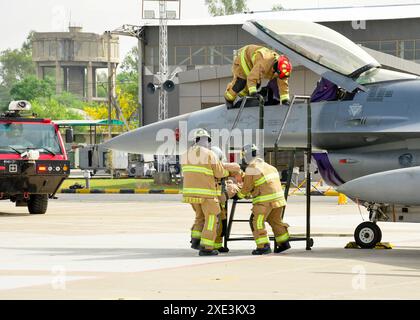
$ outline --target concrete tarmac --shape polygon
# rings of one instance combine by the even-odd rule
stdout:
[[[189,248],[189,230],[194,216],[188,204],[181,204],[179,195],[62,195],[51,201],[47,215],[30,216],[25,208],[15,208],[11,202],[0,201],[0,299],[420,299],[420,224],[380,223],[383,233],[383,240],[395,244],[393,250],[368,250],[344,249],[346,243],[353,240],[352,234],[362,218],[356,205],[352,203],[338,206],[336,197],[313,197],[312,222],[315,244],[313,251],[306,251],[303,242],[292,242],[292,249],[282,254],[256,257],[249,255],[255,244],[251,241],[230,243],[231,252],[215,257],[199,257],[196,251]],[[305,197],[293,195],[289,202],[285,220],[291,225],[291,233],[299,234],[305,231]],[[234,225],[233,234],[250,234],[248,223]],[[248,218],[250,205],[240,205],[237,217]],[[362,216],[366,219],[367,213],[362,209]]]

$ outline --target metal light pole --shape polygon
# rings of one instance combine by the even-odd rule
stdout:
[[[156,19],[154,14],[155,10],[145,10],[145,3],[150,2],[158,2],[159,24],[159,70],[156,79],[158,83],[156,86],[159,92],[158,115],[158,121],[162,121],[168,118],[168,88],[166,84],[169,82],[173,84],[169,73],[168,52],[168,19],[178,19],[180,18],[180,0],[142,0],[143,19]],[[161,154],[158,158],[158,165],[157,172],[168,172],[168,165],[167,156]],[[168,3],[171,8],[174,9],[174,5],[178,7],[178,10],[177,10],[168,11]],[[153,94],[156,89],[154,88],[152,82]],[[175,13],[175,15],[171,15],[171,13]],[[178,11],[178,18],[176,12]],[[170,13],[168,17],[168,12]]]
[[[166,0],[160,0],[159,3],[159,71],[160,83],[164,83],[166,81],[168,74],[168,40],[167,25],[167,21]],[[164,90],[159,90],[159,104],[158,121],[162,121],[168,118],[168,105],[167,92]]]

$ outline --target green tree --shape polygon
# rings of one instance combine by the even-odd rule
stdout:
[[[237,13],[242,13],[248,10],[246,2],[246,0],[205,0],[205,4],[208,6],[208,10],[211,15],[214,16],[231,15]]]
[[[138,71],[139,55],[137,46],[135,46],[128,52],[123,61],[120,67],[123,73],[124,72],[133,74],[136,73],[137,75]]]
[[[130,124],[133,123],[138,122],[139,113],[138,94],[139,75],[138,70],[138,65],[139,61],[138,56],[138,47],[133,47],[128,53],[124,59],[121,65],[121,70],[117,76],[117,92],[119,103],[127,120]]]
[[[284,10],[284,7],[280,4],[275,4],[277,5],[273,5],[272,10],[273,11],[280,11]]]
[[[117,83],[123,93],[128,93],[134,97],[138,102],[138,82],[139,78],[138,69],[138,65],[139,61],[138,56],[138,47],[133,47],[128,53],[124,59],[121,65],[121,72],[117,76]]]
[[[4,111],[8,109],[7,108],[11,100],[11,98],[9,90],[5,87],[0,85],[0,111]]]
[[[61,92],[63,93],[57,95],[53,95],[51,98],[55,100],[61,105],[67,108],[79,109],[83,109],[85,105],[85,101],[84,103],[80,98],[73,94],[69,92]]]
[[[104,98],[108,97],[108,93],[107,95],[108,89],[108,78],[106,72],[101,71],[103,72],[97,72],[97,82],[96,80],[97,86],[97,96],[100,97]]]
[[[33,32],[31,32],[24,43],[20,49],[7,49],[0,52],[0,85],[4,87],[9,89],[17,82],[24,79],[26,76],[35,74],[35,66],[32,60],[32,46]]]
[[[43,118],[47,118],[55,120],[81,120],[86,118],[85,113],[81,110],[69,107],[61,103],[54,97],[50,98],[40,97],[31,101],[32,106],[32,110],[38,117]]]
[[[48,78],[44,80],[40,80],[35,76],[31,75],[13,85],[10,91],[11,97],[15,100],[26,100],[31,101],[37,98],[42,97],[50,97],[54,94],[55,88],[54,81]]]

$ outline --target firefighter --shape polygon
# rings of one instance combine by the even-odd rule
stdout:
[[[229,249],[223,246],[223,239],[226,233],[227,227],[227,203],[228,199],[234,196],[238,191],[231,191],[238,188],[235,182],[233,177],[241,172],[240,166],[236,163],[228,163],[225,156],[223,152],[220,148],[216,146],[212,146],[211,149],[215,154],[218,159],[222,162],[225,169],[229,171],[231,178],[223,178],[219,180],[219,188],[221,191],[221,195],[219,198],[220,208],[221,212],[220,217],[220,223],[217,232],[217,236],[215,242],[215,248],[221,253],[225,253],[229,252]]]
[[[197,129],[194,134],[194,138],[195,144],[188,149],[187,153],[183,155],[182,159],[183,183],[183,202],[191,204],[196,216],[195,220],[191,233],[191,248],[199,250],[199,256],[210,256],[217,255],[218,251],[215,248],[215,241],[217,234],[220,211],[220,206],[218,197],[221,195],[221,190],[217,188],[217,180],[229,176],[229,171],[225,170],[221,162],[210,149],[211,138],[208,132],[203,129]]]
[[[248,95],[253,96],[258,96],[257,88],[261,83],[263,79],[271,80],[276,78],[279,91],[281,104],[290,104],[289,88],[288,83],[288,79],[292,71],[292,65],[288,58],[262,46],[254,45],[247,45],[239,50],[232,67],[233,79],[228,85],[224,95],[228,108],[232,107],[237,94],[241,97]]]
[[[271,227],[274,233],[276,244],[275,253],[280,253],[290,248],[289,240],[288,225],[282,222],[283,211],[286,205],[284,194],[277,169],[267,163],[262,159],[258,157],[258,148],[254,145],[248,145],[243,148],[242,153],[243,162],[247,166],[244,179],[243,186],[238,193],[238,198],[252,197],[253,206],[250,220],[250,224],[257,247],[251,254],[258,255],[272,253],[265,225],[266,220]]]

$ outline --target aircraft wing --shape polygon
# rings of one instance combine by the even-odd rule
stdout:
[[[270,46],[287,55],[292,61],[297,62],[348,91],[351,92],[358,88],[364,90],[363,86],[354,81],[360,74],[370,69],[380,67],[380,64],[360,47],[347,38],[336,32],[319,24],[304,21],[282,20],[267,20],[263,21],[252,21],[246,22],[242,28]]]

